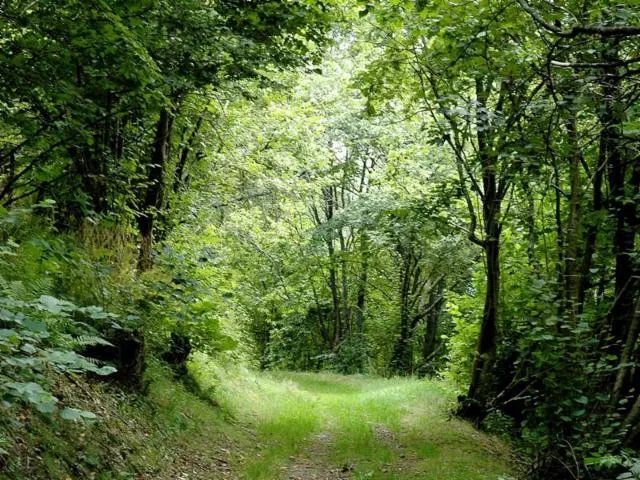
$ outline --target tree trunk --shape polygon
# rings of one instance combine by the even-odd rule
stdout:
[[[616,355],[620,356],[634,316],[634,306],[638,280],[638,270],[635,252],[635,230],[637,223],[636,200],[627,191],[627,174],[631,166],[631,188],[636,189],[634,182],[639,182],[637,177],[639,159],[626,159],[621,146],[622,136],[622,111],[620,97],[620,79],[617,67],[605,68],[602,84],[604,99],[604,114],[601,120],[605,134],[605,146],[607,154],[607,177],[610,193],[609,210],[615,221],[613,241],[613,252],[615,256],[615,288],[614,303],[609,314],[609,325],[613,342],[612,349]],[[606,47],[604,58],[609,64],[618,61],[617,44],[613,41]]]
[[[340,297],[338,283],[338,277],[335,259],[335,249],[334,244],[333,233],[331,230],[325,241],[326,241],[329,259],[329,286],[332,298],[332,313],[333,323],[332,348],[337,348],[342,338],[342,334]],[[334,191],[333,187],[324,187],[323,193],[325,216],[327,222],[331,221],[334,215],[335,208],[334,195]]]
[[[411,295],[411,288],[414,266],[414,260],[413,256],[408,255],[403,258],[403,266],[401,274],[400,303],[400,329],[398,337],[396,341],[390,365],[390,370],[395,373],[406,374],[411,373],[413,364],[411,347],[410,343],[412,334],[411,321],[411,309],[410,305]]]
[[[476,133],[478,144],[478,150],[483,176],[483,197],[482,202],[485,238],[483,242],[486,258],[486,290],[483,313],[479,336],[477,353],[474,361],[468,395],[469,399],[486,405],[491,381],[490,377],[496,354],[499,296],[500,272],[500,249],[501,221],[500,216],[502,197],[505,193],[498,187],[497,172],[497,162],[489,144],[486,130],[478,128]],[[476,86],[478,104],[484,107],[487,103],[488,89],[490,85],[485,90],[481,81],[477,79]],[[478,124],[482,126],[483,120],[478,118]]]
[[[477,351],[473,367],[471,381],[468,393],[468,397],[482,403],[486,401],[489,387],[491,370],[495,360],[497,340],[497,326],[499,295],[500,269],[499,260],[499,228],[492,219],[488,224],[485,252],[486,256],[486,290],[484,306]]]
[[[438,334],[440,317],[444,300],[443,292],[444,293],[445,280],[443,276],[429,294],[429,311],[425,318],[425,330],[422,353],[422,372],[428,375],[432,375],[436,373],[436,369],[431,366],[439,345]]]
[[[578,302],[580,295],[580,275],[581,271],[579,259],[581,255],[580,248],[580,232],[582,187],[580,174],[582,159],[579,145],[577,128],[575,122],[575,118],[571,117],[566,122],[566,127],[571,147],[569,161],[570,192],[569,205],[569,214],[565,233],[564,258],[564,289],[563,310],[572,324],[576,322],[580,309]]]
[[[357,333],[361,335],[364,331],[364,323],[366,303],[366,295],[368,279],[368,241],[366,233],[362,232],[360,239],[360,253],[362,258],[361,263],[361,267],[358,280],[358,287],[356,303],[356,327]]]
[[[184,172],[190,154],[195,144],[204,119],[204,113],[201,113],[197,120],[195,125],[186,143],[183,147],[176,167],[173,188],[173,192],[178,192],[184,185]]]
[[[340,228],[339,231],[341,279],[342,299],[342,316],[341,316],[344,329],[343,334],[345,337],[350,334],[352,320],[350,311],[348,289],[348,276],[347,261],[346,257],[347,249],[346,243],[342,228]]]
[[[138,225],[141,238],[140,251],[138,263],[138,270],[143,271],[150,269],[153,263],[152,256],[154,223],[163,202],[164,194],[164,171],[168,158],[168,151],[173,123],[173,116],[167,108],[160,111],[160,116],[156,125],[156,132],[152,159],[148,172],[148,185],[138,218]]]
[[[530,188],[526,179],[522,183],[522,188],[525,194],[527,203],[526,219],[527,231],[527,254],[530,266],[531,266],[535,275],[539,277],[540,275],[540,263],[537,258],[536,253],[537,236],[536,223],[535,202],[533,193]]]

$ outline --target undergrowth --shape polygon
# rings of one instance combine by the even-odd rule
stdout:
[[[98,419],[91,422],[73,422],[24,409],[14,417],[3,415],[0,421],[0,436],[5,439],[1,478],[9,480],[31,480],[35,479],[66,480],[70,478],[97,479],[136,479],[140,478],[175,479],[184,472],[190,472],[193,478],[214,478],[213,474],[225,468],[231,445],[241,432],[226,421],[222,412],[189,392],[179,383],[174,381],[165,367],[154,363],[148,371],[149,389],[146,396],[128,394],[110,385],[90,382],[78,377],[61,377],[57,379],[55,392],[61,399],[96,412]]]

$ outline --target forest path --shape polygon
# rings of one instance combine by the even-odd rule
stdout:
[[[279,372],[241,377],[225,383],[217,395],[223,406],[241,423],[248,426],[256,435],[237,461],[239,478],[249,480],[356,480],[360,479],[391,480],[423,479],[428,480],[496,480],[510,473],[509,451],[501,442],[476,430],[468,423],[447,417],[453,394],[443,382],[398,378],[394,379],[328,374]]]

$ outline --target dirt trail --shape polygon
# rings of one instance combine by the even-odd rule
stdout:
[[[241,437],[239,448],[246,455],[230,459],[231,470],[242,480],[482,480],[493,479],[510,474],[509,462],[487,448],[494,441],[466,423],[447,417],[448,395],[442,383],[403,379],[383,379],[374,377],[284,372],[276,372],[253,380],[248,398],[246,386],[230,390],[228,401],[238,412],[238,418],[255,434],[245,442]]]
[[[323,432],[312,436],[310,444],[299,456],[292,458],[288,465],[282,467],[280,480],[346,480],[351,478],[349,465],[338,466],[332,465],[330,460],[331,446],[335,436],[331,433]]]
[[[282,468],[280,480],[348,480],[353,479],[353,466],[349,464],[335,465],[331,458],[332,444],[335,439],[334,433],[323,432],[312,436],[310,445],[299,455],[291,458],[289,463]],[[379,443],[388,447],[394,451],[396,459],[393,465],[389,464],[380,469],[382,473],[396,473],[402,475],[402,478],[420,478],[420,473],[418,465],[419,459],[398,442],[396,435],[383,424],[372,424],[373,434]]]

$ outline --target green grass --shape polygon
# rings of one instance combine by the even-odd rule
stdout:
[[[240,374],[228,375],[216,373],[223,378],[217,389],[216,399],[239,423],[249,425],[256,431],[255,454],[246,457],[240,477],[247,480],[278,479],[290,464],[301,463],[332,469],[349,468],[354,479],[395,480],[415,479],[436,480],[495,480],[510,473],[508,449],[498,441],[478,432],[465,422],[449,418],[447,412],[453,401],[453,393],[443,382],[400,378],[388,379],[330,374],[278,372],[257,374],[245,370]],[[201,370],[200,375],[206,377],[206,369]]]
[[[284,372],[258,373],[238,368],[226,369],[204,357],[197,357],[191,368],[204,391],[212,393],[220,408],[195,395],[173,380],[166,369],[155,363],[149,369],[150,388],[147,397],[126,394],[102,384],[61,379],[56,392],[60,398],[73,399],[74,405],[94,411],[100,416],[100,421],[85,425],[72,423],[26,411],[16,412],[18,420],[5,416],[0,421],[0,446],[10,453],[0,457],[0,478],[8,480],[90,478],[101,480],[132,480],[136,478],[174,479],[189,471],[190,478],[205,480],[230,476],[233,470],[242,480],[276,480],[280,478],[335,478],[325,472],[346,469],[352,479],[395,480],[417,479],[434,480],[495,480],[509,472],[508,449],[498,441],[476,431],[468,424],[448,417],[447,412],[453,401],[453,394],[445,383],[402,378],[386,379],[361,376]]]

